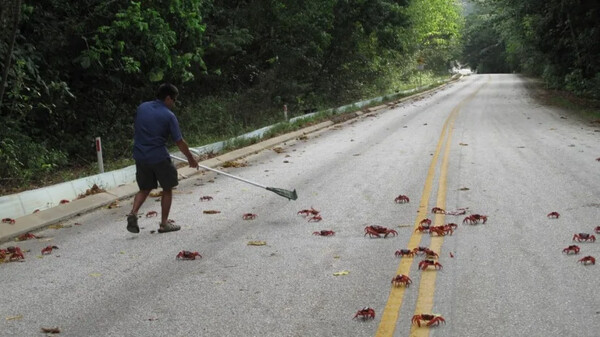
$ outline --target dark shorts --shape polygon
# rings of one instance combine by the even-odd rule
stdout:
[[[178,176],[177,171],[171,159],[166,160],[155,164],[136,163],[136,180],[140,190],[152,190],[158,187],[157,181],[164,190],[169,190],[178,185]]]

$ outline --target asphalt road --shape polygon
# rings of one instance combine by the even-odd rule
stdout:
[[[182,181],[176,192],[171,216],[183,229],[177,233],[151,234],[158,226],[157,218],[140,218],[141,234],[133,235],[125,230],[125,215],[130,209],[132,200],[121,201],[121,208],[97,210],[64,223],[67,228],[40,231],[45,238],[17,243],[23,249],[30,249],[24,262],[0,264],[0,273],[4,288],[0,300],[0,336],[38,336],[42,327],[60,327],[60,336],[496,336],[600,336],[600,265],[581,266],[577,261],[588,254],[600,259],[600,243],[579,243],[581,254],[568,256],[560,252],[572,243],[573,233],[593,233],[600,215],[600,140],[600,127],[535,101],[526,91],[525,80],[515,75],[474,75],[419,99],[333,127],[280,146],[283,153],[267,150],[244,159],[248,166],[226,169],[231,173],[269,186],[297,190],[299,199],[291,202],[273,193],[210,172]],[[393,255],[397,249],[430,246],[439,254],[443,270],[417,271],[421,257],[399,258]],[[427,216],[437,224],[456,222],[459,226],[452,236],[437,238],[413,232],[418,222]],[[435,216],[429,212],[434,205],[450,210],[461,208],[488,216],[487,224],[463,225],[463,216]],[[443,316],[447,324],[431,328],[411,326],[412,315],[431,312]],[[397,237],[373,238],[363,236],[366,225],[382,225],[399,232]],[[398,271],[406,271],[413,282],[409,288],[392,288],[390,282]],[[296,213],[311,206],[320,211],[323,221],[313,223]],[[174,258],[180,250],[198,251],[203,257],[194,261],[178,261]],[[353,319],[356,312],[367,305],[377,313],[374,320]],[[160,210],[153,197],[142,208],[143,213]],[[42,258],[40,249],[50,244],[60,248]],[[312,235],[313,231],[334,230],[336,236],[324,237]],[[409,196],[410,204],[396,204],[393,199],[400,194]],[[255,220],[242,220],[243,213],[257,213]],[[556,210],[561,218],[549,219],[546,215]],[[249,241],[266,241],[264,246],[247,245]],[[220,214],[203,214],[204,210],[219,210]],[[214,200],[201,202],[202,196],[212,196]]]

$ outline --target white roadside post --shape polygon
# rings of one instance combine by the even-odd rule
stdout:
[[[103,160],[102,155],[101,138],[96,136],[95,141],[97,156],[99,171],[99,173],[104,173]]]

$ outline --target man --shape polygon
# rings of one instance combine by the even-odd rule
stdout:
[[[178,185],[178,178],[177,171],[171,159],[166,144],[169,135],[187,158],[190,167],[197,168],[198,164],[189,150],[188,145],[182,137],[177,118],[172,111],[178,96],[178,90],[173,84],[165,83],[159,86],[156,100],[142,103],[136,110],[133,157],[136,163],[136,179],[139,189],[134,199],[132,211],[127,217],[127,230],[132,233],[139,233],[137,213],[151,191],[157,187],[157,181],[162,188],[161,209],[161,220],[158,231],[160,233],[176,231],[180,230],[180,226],[176,225],[168,219],[172,201],[172,188]]]

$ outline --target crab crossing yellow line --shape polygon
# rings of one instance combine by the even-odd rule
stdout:
[[[446,148],[449,148],[445,137],[449,130],[450,122],[454,120],[456,113],[454,109],[445,122],[442,129],[442,133],[439,140],[429,168],[418,211],[414,226],[415,230],[419,226],[419,222],[427,217],[430,195],[432,191],[432,187],[439,155],[444,144],[446,143]],[[391,287],[390,294],[385,308],[383,312],[379,327],[376,334],[377,337],[392,336],[394,332],[402,304],[405,287]],[[409,275],[410,269],[413,261],[413,257],[402,257],[400,264],[397,270],[396,274],[400,274]],[[408,249],[413,249],[419,246],[421,239],[421,233],[413,232],[408,244]]]

